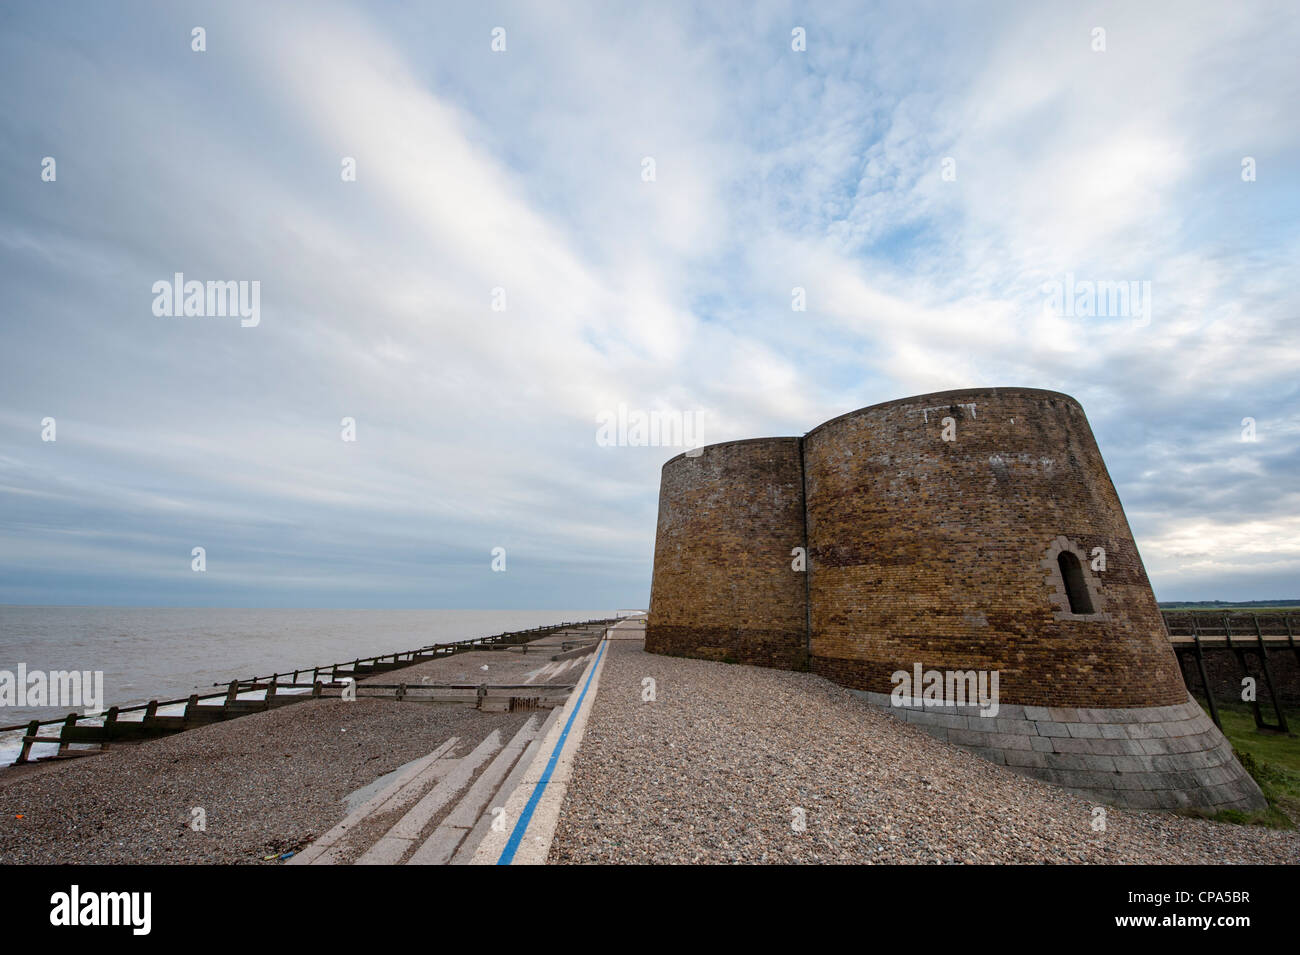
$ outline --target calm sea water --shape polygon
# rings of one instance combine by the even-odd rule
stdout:
[[[20,662],[31,670],[104,671],[104,706],[119,706],[184,697],[195,692],[212,692],[214,684],[382,654],[555,623],[612,617],[613,610],[476,611],[472,610],[341,610],[47,607],[0,605],[0,670],[16,671]],[[1,706],[0,726],[67,715],[67,708]]]

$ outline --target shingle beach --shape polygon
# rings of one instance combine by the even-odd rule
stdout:
[[[460,738],[458,751],[468,751],[494,729],[513,734],[530,714],[486,713],[461,705],[402,704],[363,697],[353,702],[331,699],[310,701],[196,729],[143,744],[116,746],[101,755],[0,773],[0,863],[261,863],[302,847],[346,815],[345,797],[431,750],[452,735]],[[423,676],[445,682],[519,682],[548,663],[546,655],[477,651],[423,663],[361,682],[419,682]],[[190,826],[195,808],[204,809],[206,832]]]
[[[1218,823],[1167,813],[1105,809],[1105,832],[1093,830],[1095,804],[987,762],[864,703],[846,690],[810,674],[646,654],[641,640],[610,640],[602,678],[548,861],[559,863],[1300,863],[1300,833]],[[655,701],[642,701],[646,677],[654,680]]]

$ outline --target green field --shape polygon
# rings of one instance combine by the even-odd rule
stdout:
[[[1232,744],[1243,764],[1259,784],[1269,802],[1269,809],[1254,813],[1245,813],[1230,810],[1214,814],[1211,818],[1226,822],[1287,828],[1294,828],[1300,820],[1300,738],[1294,734],[1262,732],[1256,728],[1252,708],[1245,704],[1226,704],[1216,701],[1224,734]],[[1288,713],[1288,720],[1300,721],[1300,714]]]
[[[1239,613],[1300,612],[1300,604],[1287,602],[1277,602],[1253,604],[1222,604],[1201,602],[1194,603],[1161,602],[1158,607],[1163,611],[1197,611],[1207,613],[1238,612]]]

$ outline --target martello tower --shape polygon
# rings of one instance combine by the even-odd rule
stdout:
[[[1188,694],[1127,520],[1081,406],[1068,395],[1041,390],[1001,388],[943,392],[874,405],[825,422],[804,436],[727,442],[674,458],[664,465],[646,648],[656,652],[813,671],[846,686],[934,733],[1025,773],[1119,804],[1141,807],[1258,807],[1264,797],[1231,755],[1231,747]],[[898,699],[894,673],[923,670],[997,672],[1000,704],[996,719],[965,708]]]

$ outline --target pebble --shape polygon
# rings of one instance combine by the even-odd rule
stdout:
[[[1139,812],[1107,807],[1105,832],[1093,831],[1093,802],[1013,772],[938,740],[815,675],[644,653],[640,641],[610,641],[597,693],[549,856],[551,863],[930,863],[937,864],[1106,863],[1151,864],[1300,862],[1300,833],[1219,823],[1159,811]],[[643,703],[641,690],[643,677],[656,680],[656,700]],[[796,809],[802,809],[802,832],[795,825]]]

